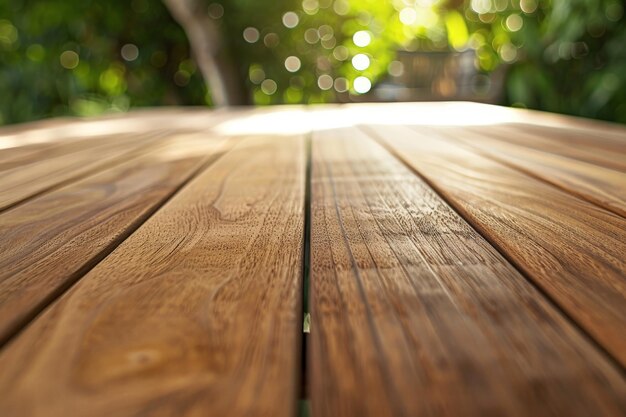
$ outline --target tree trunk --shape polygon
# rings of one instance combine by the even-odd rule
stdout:
[[[197,0],[162,0],[174,18],[183,28],[186,34],[196,61],[206,83],[210,90],[213,103],[218,107],[249,104],[249,100],[237,71],[231,60],[227,50],[223,46],[223,42],[219,29],[213,20],[208,16],[206,7],[202,7],[202,2]]]

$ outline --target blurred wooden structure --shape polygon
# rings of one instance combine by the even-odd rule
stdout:
[[[9,417],[104,416],[292,416],[310,405],[314,417],[457,416],[625,416],[626,412],[626,130],[618,126],[548,114],[469,103],[421,103],[272,108],[213,111],[173,108],[86,120],[51,120],[0,130],[0,415]]]
[[[401,66],[401,70],[396,76],[390,75],[389,79],[380,83],[374,90],[373,94],[376,99],[382,101],[422,101],[455,100],[480,102],[496,104],[502,101],[504,81],[506,66],[501,66],[491,74],[484,74],[478,71],[475,64],[476,57],[473,49],[462,52],[421,52],[399,51],[397,59]]]

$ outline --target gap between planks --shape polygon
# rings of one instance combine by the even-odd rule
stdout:
[[[305,150],[306,157],[305,180],[304,224],[303,249],[302,282],[302,312],[301,316],[302,328],[302,334],[300,338],[301,344],[300,355],[301,353],[301,388],[300,397],[303,400],[308,398],[307,375],[308,362],[307,351],[307,334],[310,333],[310,308],[309,304],[310,278],[310,247],[311,225],[311,175],[312,153],[312,131],[306,135]]]
[[[305,153],[306,157],[305,178],[304,224],[303,249],[302,280],[302,312],[301,316],[302,328],[300,334],[297,338],[300,344],[299,352],[301,365],[300,372],[300,388],[297,415],[297,417],[310,417],[310,403],[308,382],[309,378],[309,372],[308,337],[310,330],[310,249],[311,223],[311,199],[312,145],[312,138],[313,132],[309,131],[306,135],[305,140]]]

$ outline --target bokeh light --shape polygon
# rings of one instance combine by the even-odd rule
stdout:
[[[415,23],[417,19],[417,12],[414,8],[410,7],[405,7],[400,11],[399,18],[402,23],[406,25],[411,25]]]
[[[5,98],[0,98],[0,124],[64,114],[89,115],[149,105],[216,105],[215,79],[238,89],[237,104],[319,103],[379,100],[472,100],[534,108],[626,122],[626,83],[621,79],[626,67],[622,45],[626,44],[623,0],[587,0],[544,2],[537,0],[391,0],[288,0],[275,5],[266,2],[209,0],[193,11],[209,34],[215,35],[206,49],[216,52],[217,73],[196,66],[197,42],[190,44],[184,28],[161,1],[137,0],[100,6],[97,2],[73,2],[71,7],[60,0],[34,0],[28,9],[8,0],[0,9],[0,79]]]
[[[308,44],[314,44],[318,42],[320,38],[318,30],[314,28],[310,28],[306,30],[304,34],[304,38]]]
[[[334,82],[334,88],[337,92],[342,93],[346,92],[349,88],[349,84],[347,79],[343,77],[338,77]]]
[[[266,34],[263,38],[263,42],[265,46],[269,48],[273,48],[277,46],[280,42],[280,38],[278,34],[274,32]]]
[[[399,77],[403,75],[404,73],[404,65],[402,62],[398,61],[391,61],[388,66],[387,70],[390,75],[394,77]]]
[[[353,85],[355,92],[360,94],[364,94],[370,91],[370,90],[372,86],[371,82],[367,77],[363,76],[359,76],[354,80]]]
[[[139,54],[139,50],[137,46],[129,43],[130,44],[125,44],[121,49],[121,55],[124,60],[129,61],[129,62],[134,61],[138,58]]]
[[[260,66],[255,65],[250,68],[249,73],[249,78],[252,83],[257,84],[261,84],[261,83],[265,78],[265,73],[262,68],[258,67]]]
[[[517,55],[517,48],[513,45],[510,43],[505,43],[500,47],[498,51],[503,61],[508,62],[512,62],[516,59]]]
[[[259,40],[260,36],[260,34],[259,30],[254,27],[248,27],[244,29],[243,33],[243,37],[247,43],[255,43]]]
[[[318,13],[319,9],[319,2],[316,0],[303,0],[302,4],[302,8],[305,12],[306,13],[310,15],[314,15]]]
[[[506,19],[506,26],[508,30],[512,32],[516,32],[520,30],[523,26],[523,19],[517,14],[510,14]]]
[[[343,16],[348,14],[350,10],[350,6],[347,0],[335,0],[333,4],[333,8],[334,12],[338,15]]]
[[[538,6],[537,0],[520,0],[520,7],[523,12],[529,14],[531,14],[535,12]]]
[[[77,53],[76,52],[67,50],[60,54],[60,63],[64,68],[69,69],[73,69],[77,67],[79,63],[79,57]]]
[[[333,57],[339,61],[344,61],[348,59],[349,55],[349,49],[344,46],[340,45],[333,49]]]
[[[299,19],[298,15],[294,12],[290,11],[290,12],[285,13],[282,18],[282,21],[285,27],[290,28],[294,28],[298,25],[299,21]]]
[[[365,47],[369,45],[371,41],[371,36],[369,32],[364,30],[361,30],[356,32],[353,36],[353,41],[356,46],[361,47]]]
[[[352,64],[355,69],[361,71],[366,70],[370,65],[370,58],[366,55],[361,53],[356,55],[352,58]]]
[[[223,17],[224,13],[224,9],[222,5],[218,3],[213,3],[208,6],[208,12],[209,16],[213,19],[219,19]]]
[[[270,95],[274,94],[277,90],[277,84],[274,80],[270,79],[265,79],[261,84],[261,89],[265,94]]]
[[[301,67],[301,62],[299,58],[295,56],[289,56],[285,61],[285,68],[290,72],[297,72]]]
[[[324,74],[320,76],[319,75],[317,83],[320,89],[324,90],[328,90],[332,88],[334,82],[332,77],[326,74]]]

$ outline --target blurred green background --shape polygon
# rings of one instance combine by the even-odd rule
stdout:
[[[0,125],[62,115],[86,116],[144,106],[307,103],[399,100],[431,100],[468,99],[551,111],[626,123],[626,29],[623,3],[618,0],[247,0],[107,0],[0,0]],[[191,48],[186,35],[201,27],[204,31]],[[173,10],[172,1],[192,12],[184,19]],[[215,67],[219,77],[207,77]]]

